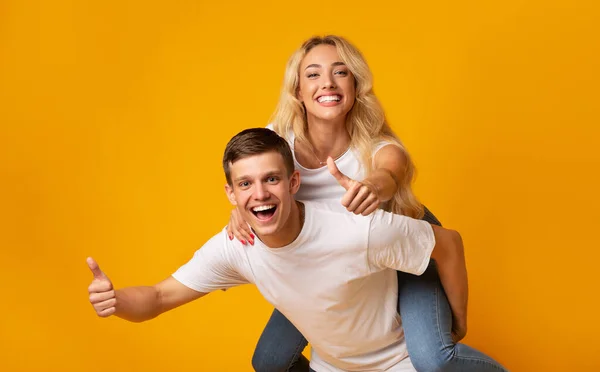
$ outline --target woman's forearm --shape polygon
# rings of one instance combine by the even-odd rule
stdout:
[[[398,189],[398,184],[395,178],[390,171],[384,168],[377,168],[362,182],[369,183],[374,186],[377,191],[377,195],[382,202],[389,201],[394,196]]]

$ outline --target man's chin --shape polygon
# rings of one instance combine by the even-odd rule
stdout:
[[[276,226],[266,226],[254,225],[256,226],[251,226],[256,235],[262,238],[265,238],[270,236],[276,233],[277,229]]]

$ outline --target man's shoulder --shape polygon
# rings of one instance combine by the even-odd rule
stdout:
[[[230,240],[228,237],[227,228],[226,226],[220,231],[211,237],[201,248],[208,252],[210,250],[215,250],[215,252],[223,253],[234,252],[239,249],[238,245],[241,246],[241,243],[236,239]]]

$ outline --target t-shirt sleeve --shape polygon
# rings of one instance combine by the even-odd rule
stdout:
[[[221,232],[213,237],[202,247],[196,251],[191,259],[177,270],[172,276],[177,280],[186,286],[199,292],[206,293],[221,289],[227,289],[239,285],[250,283],[248,279],[244,277],[240,269],[244,263],[245,258],[227,238],[225,232]]]
[[[431,254],[435,245],[435,238],[432,227],[428,222],[386,212],[378,209],[372,216],[369,229],[368,258],[370,266],[373,271],[389,268],[417,275],[423,274],[428,265]]]

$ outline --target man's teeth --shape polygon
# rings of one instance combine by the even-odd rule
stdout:
[[[330,102],[334,101],[338,102],[341,100],[341,96],[337,95],[333,95],[329,96],[322,96],[317,99],[317,100],[319,103],[326,102]]]
[[[252,209],[254,212],[258,212],[267,210],[271,209],[275,207],[275,205],[262,205],[264,206],[260,206],[252,208]]]

